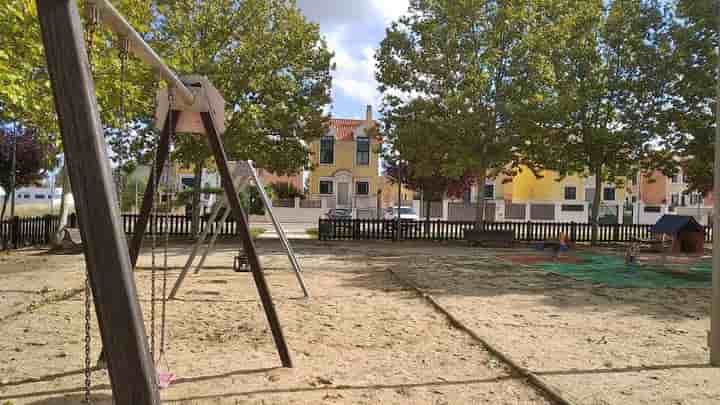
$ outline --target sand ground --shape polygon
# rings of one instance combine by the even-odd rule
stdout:
[[[413,292],[402,286],[360,249],[332,249],[306,242],[297,248],[313,298],[305,300],[276,241],[260,242],[262,258],[296,368],[282,370],[250,274],[231,271],[233,248],[224,247],[207,262],[212,267],[189,277],[177,301],[168,301],[166,362],[161,363],[179,376],[175,384],[161,393],[165,403],[196,404],[545,404],[550,402],[523,380],[512,376],[510,371],[465,334],[457,330]],[[80,404],[83,397],[83,294],[76,291],[82,286],[82,256],[51,256],[37,250],[23,250],[3,256],[0,306],[7,308],[0,339],[0,404]],[[150,255],[145,253],[141,259],[136,279],[145,318],[149,322]],[[105,371],[93,372],[93,401],[98,404],[111,404],[108,378]],[[176,267],[185,261],[188,246],[171,247],[169,264]],[[93,358],[100,352],[97,328],[93,325]],[[178,271],[172,270],[169,279],[173,281]]]
[[[611,289],[533,270],[503,259],[523,252],[472,248],[461,245],[429,243],[325,243],[298,240],[294,244],[313,298],[305,301],[277,241],[263,240],[258,245],[296,368],[282,370],[250,275],[229,270],[235,251],[227,244],[207,262],[212,267],[188,278],[177,300],[168,302],[167,367],[179,376],[175,384],[161,393],[166,403],[191,404],[542,404],[551,403],[466,334],[458,330],[404,283],[409,281],[429,293],[452,314],[576,404],[720,404],[720,370],[707,367],[706,331],[709,324],[710,289]],[[47,255],[41,250],[23,250],[0,256],[0,404],[79,404],[83,396],[83,257]],[[150,253],[143,254],[136,280],[149,330]],[[106,371],[93,372],[93,403],[111,403]],[[190,247],[177,244],[170,249],[169,264],[182,266]],[[97,329],[93,324],[93,357],[99,352]],[[179,270],[169,271],[169,281],[173,282]]]

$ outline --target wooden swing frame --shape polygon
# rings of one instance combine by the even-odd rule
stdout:
[[[50,80],[77,211],[87,268],[111,383],[114,401],[121,404],[150,405],[160,404],[155,367],[150,353],[133,275],[133,264],[139,252],[139,245],[133,241],[132,260],[121,224],[119,209],[100,118],[94,84],[84,40],[83,29],[76,0],[37,0],[37,7]],[[239,222],[240,235],[282,364],[292,368],[292,362],[262,268],[229,170],[227,158],[220,136],[220,127],[211,110],[200,112],[210,149],[216,160],[230,208]],[[192,105],[196,102],[194,93],[183,82],[157,55],[107,0],[88,1],[99,9],[101,22],[130,43],[130,51],[157,71],[184,103]],[[156,167],[162,168],[168,157],[172,124],[166,121],[161,134]],[[148,183],[143,206],[151,206],[159,175]],[[138,223],[143,232],[147,222],[147,217],[143,223]]]

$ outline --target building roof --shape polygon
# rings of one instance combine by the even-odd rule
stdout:
[[[335,138],[339,141],[350,141],[354,140],[355,131],[363,125],[367,123],[367,120],[353,119],[338,119],[334,118],[330,120],[330,130],[335,132]],[[373,120],[372,124],[377,125]]]
[[[703,232],[704,228],[691,216],[671,215],[665,215],[660,218],[656,224],[652,227],[651,232],[661,234],[670,234],[674,235],[683,232]]]

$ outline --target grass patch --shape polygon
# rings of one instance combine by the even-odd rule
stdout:
[[[264,228],[252,228],[251,227],[250,232],[252,239],[256,239],[266,231]]]
[[[312,228],[310,229],[306,229],[306,233],[311,236],[314,237],[318,237],[318,229],[316,228]]]

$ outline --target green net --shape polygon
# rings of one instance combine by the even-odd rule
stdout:
[[[559,274],[581,281],[603,284],[610,287],[619,288],[711,288],[712,266],[710,260],[702,260],[689,264],[664,264],[654,263],[626,264],[624,258],[619,256],[581,253],[577,255],[580,263],[564,263],[558,262],[537,264],[536,267],[543,272]]]

